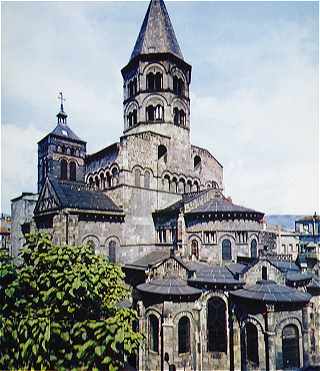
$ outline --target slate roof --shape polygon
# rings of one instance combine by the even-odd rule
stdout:
[[[241,206],[232,203],[229,199],[225,198],[220,191],[219,196],[215,197],[201,205],[185,212],[185,215],[192,214],[219,213],[245,213],[256,214],[262,218],[264,214],[260,212]],[[205,193],[209,192],[211,189],[198,192],[188,193],[182,195],[182,199],[163,209],[155,211],[158,213],[163,214],[168,213],[175,213],[184,207],[184,205],[196,199],[201,196]]]
[[[59,137],[66,139],[69,139],[86,143],[76,135],[67,124],[58,123],[57,125],[51,133],[52,134]]]
[[[87,172],[92,172],[92,173],[99,169],[104,168],[109,166],[116,161],[117,158],[119,153],[119,144],[120,143],[116,142],[107,147],[106,147],[99,151],[95,153],[86,156],[86,168]]]
[[[163,0],[151,0],[140,31],[133,50],[130,60],[142,54],[165,53],[170,53],[183,60],[183,56],[178,43],[165,5]]]
[[[189,213],[197,213],[218,212],[231,212],[252,213],[258,213],[257,211],[241,206],[234,204],[229,200],[223,197],[224,198],[218,198],[210,200],[206,203],[190,211]]]
[[[300,283],[305,281],[309,281],[312,279],[313,275],[312,273],[308,272],[303,273],[299,272],[290,272],[290,270],[287,274],[286,279],[287,281],[292,282],[300,282]]]
[[[304,303],[308,302],[311,298],[310,294],[301,292],[293,288],[288,287],[283,285],[277,285],[274,281],[264,280],[260,280],[262,281],[257,281],[256,285],[250,286],[230,293],[231,296],[237,299],[240,299],[248,301],[256,301],[260,302],[277,304],[278,303]]]
[[[107,211],[122,212],[123,210],[116,205],[107,195],[100,191],[89,190],[86,184],[77,182],[61,181],[55,178],[51,178],[50,182],[60,202],[61,208],[80,209],[84,210]]]
[[[126,264],[126,267],[131,268],[137,268],[137,269],[141,268],[146,269],[151,266],[155,265],[170,257],[170,253],[168,249],[168,251],[162,250],[158,250],[160,251],[154,251],[140,258],[132,263],[128,264]]]
[[[283,260],[279,260],[270,258],[268,258],[269,262],[277,268],[283,273],[294,272],[299,272],[300,270],[298,266],[295,262]]]
[[[202,291],[199,289],[189,286],[186,281],[180,279],[174,278],[169,278],[165,279],[153,280],[143,284],[138,285],[137,288],[140,292],[147,294],[159,295],[168,296],[186,296],[201,295]]]

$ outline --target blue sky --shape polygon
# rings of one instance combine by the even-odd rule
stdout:
[[[191,103],[191,137],[194,144],[207,148],[224,166],[225,195],[232,197],[234,202],[269,213],[311,213],[319,209],[319,42],[318,29],[319,17],[318,2],[229,2],[167,1],[166,3],[184,58],[192,64]],[[66,97],[65,108],[69,116],[68,121],[72,129],[88,143],[88,152],[94,152],[117,140],[123,131],[122,106],[122,79],[120,70],[128,61],[149,2],[120,2],[2,2],[2,136],[1,193],[2,211],[10,211],[10,199],[25,191],[36,191],[37,159],[37,141],[55,127],[58,107],[57,93],[62,90]]]

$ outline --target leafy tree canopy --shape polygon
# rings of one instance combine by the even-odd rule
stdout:
[[[0,251],[0,297],[2,305],[0,311],[0,369],[83,369],[116,370],[123,366],[126,359],[137,351],[142,336],[132,329],[137,318],[135,312],[118,304],[130,294],[123,281],[124,275],[120,267],[109,263],[104,257],[95,255],[91,246],[55,246],[47,234],[34,233],[28,236],[26,245],[21,252],[22,264],[17,268],[4,252]]]

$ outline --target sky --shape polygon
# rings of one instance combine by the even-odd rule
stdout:
[[[186,61],[192,65],[191,97],[191,139],[194,144],[206,148],[223,164],[225,195],[232,197],[233,202],[270,214],[310,214],[319,208],[319,2],[241,2],[166,1],[166,5],[181,49]],[[1,2],[1,27],[1,212],[10,212],[10,200],[24,192],[36,192],[37,176],[37,142],[55,127],[59,105],[58,93],[63,90],[69,126],[87,143],[88,154],[119,140],[123,130],[121,68],[127,64],[148,6],[148,1],[108,2]]]

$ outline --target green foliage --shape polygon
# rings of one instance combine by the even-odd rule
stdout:
[[[28,235],[28,240],[21,253],[22,265],[16,268],[5,252],[0,251],[0,298],[3,305],[0,310],[0,369],[93,369],[116,370],[123,366],[126,357],[137,351],[142,336],[133,330],[133,325],[137,318],[134,310],[119,307],[118,303],[129,295],[123,280],[124,276],[120,267],[109,263],[104,257],[95,255],[90,246],[57,246],[52,243],[48,235],[37,233]]]

